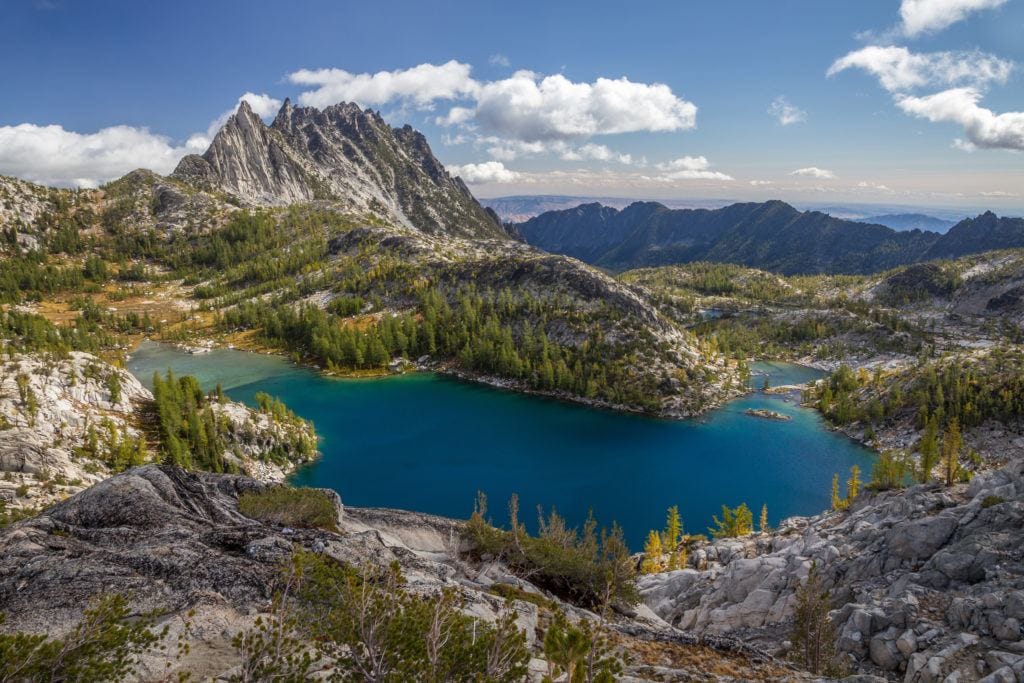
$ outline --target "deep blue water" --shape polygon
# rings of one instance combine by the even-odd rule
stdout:
[[[873,457],[869,450],[825,428],[818,414],[782,397],[757,393],[738,399],[698,420],[670,421],[590,409],[553,400],[522,395],[425,373],[378,379],[331,379],[277,357],[226,350],[191,356],[169,346],[146,343],[130,358],[129,369],[148,384],[154,370],[193,374],[209,389],[219,380],[229,397],[252,404],[256,391],[278,396],[299,415],[313,421],[321,437],[322,458],[293,475],[294,484],[334,487],[347,505],[402,508],[468,518],[478,489],[488,494],[492,516],[501,523],[509,495],[518,492],[525,521],[534,522],[536,505],[554,506],[574,524],[580,524],[592,507],[600,523],[620,522],[632,547],[639,548],[648,529],[662,526],[666,507],[678,503],[688,532],[703,533],[722,504],[748,503],[756,515],[766,502],[772,524],[789,515],[816,513],[828,507],[831,478],[837,471],[844,480],[853,463],[868,471]],[[768,373],[772,385],[802,382],[823,374],[813,369],[785,364],[755,364],[754,372]],[[786,422],[747,416],[744,409],[765,407],[794,417]],[[754,376],[751,385],[762,387],[763,377]]]

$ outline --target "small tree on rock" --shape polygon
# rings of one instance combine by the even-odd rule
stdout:
[[[745,502],[732,510],[723,504],[722,508],[722,518],[713,515],[714,528],[709,528],[709,531],[714,538],[721,538],[745,536],[753,533],[753,521],[752,512]]]
[[[652,529],[649,533],[644,546],[644,558],[641,565],[641,571],[646,574],[653,574],[662,571],[663,567],[662,559],[663,553],[660,534]]]
[[[807,578],[795,593],[796,604],[791,641],[793,645],[793,658],[813,674],[820,674],[834,666],[836,637],[834,628],[829,617],[831,597],[818,570],[816,563],[812,563]]]
[[[958,418],[954,417],[950,421],[942,440],[942,449],[943,469],[946,485],[951,486],[959,480],[961,471],[960,454],[963,448],[963,441]]]
[[[668,566],[669,570],[673,570],[678,568],[679,560],[677,553],[680,544],[682,533],[682,523],[679,513],[678,506],[674,505],[667,510],[666,527],[662,544],[664,552],[669,555]]]

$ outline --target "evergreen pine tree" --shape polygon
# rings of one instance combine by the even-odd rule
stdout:
[[[959,480],[961,468],[960,463],[960,456],[963,446],[963,442],[958,418],[954,417],[950,421],[942,440],[943,464],[946,485],[951,486]]]
[[[843,507],[843,502],[839,495],[839,476],[837,473],[833,475],[831,490],[831,506],[833,510],[841,510]]]
[[[927,421],[924,434],[922,437],[918,447],[920,454],[920,482],[927,483],[930,479],[932,470],[938,460],[938,446],[937,435],[938,429],[935,416],[933,415]]]
[[[647,574],[652,574],[660,572],[663,567],[662,560],[663,552],[660,535],[657,531],[651,530],[644,545],[644,558],[641,565],[641,572]]]
[[[861,488],[860,469],[858,465],[852,465],[850,472],[850,477],[847,482],[847,495],[845,503],[847,507],[852,504],[859,494]]]
[[[829,617],[831,594],[826,590],[816,563],[812,563],[806,581],[797,590],[795,595],[796,603],[793,632],[791,636],[794,658],[815,675],[823,673],[834,661],[836,640],[834,628]]]
[[[682,531],[682,525],[678,509],[678,506],[673,506],[668,509],[664,537],[662,545],[665,553],[669,554],[668,566],[670,570],[678,569],[678,560],[677,553],[681,539]]]

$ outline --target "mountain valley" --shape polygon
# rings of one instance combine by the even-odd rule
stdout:
[[[373,640],[350,607],[378,610],[390,641],[392,681],[437,675],[440,659],[483,680],[542,680],[587,659],[610,680],[1010,680],[1024,675],[1024,570],[1020,556],[1024,457],[1024,221],[988,213],[959,222],[944,233],[894,229],[797,210],[781,201],[682,210],[644,201],[618,209],[591,202],[506,226],[433,156],[425,137],[408,126],[393,128],[376,112],[346,102],[321,109],[284,103],[269,126],[243,100],[202,155],[185,156],[170,176],[139,169],[96,189],[68,190],[0,177],[0,336],[5,357],[0,382],[0,648],[39,635],[34,647],[9,647],[26,671],[44,671],[48,648],[71,647],[94,619],[125,639],[111,646],[138,680],[160,680],[185,671],[214,680],[308,680],[333,676],[362,680],[360,649]],[[158,372],[149,390],[123,367],[143,339],[168,342],[199,356],[215,347],[278,354],[330,377],[361,379],[424,371],[648,418],[698,419],[758,387],[753,361],[789,361],[829,371],[826,379],[759,388],[879,452],[870,473],[855,466],[842,498],[836,472],[830,511],[757,525],[747,504],[725,509],[705,535],[671,525],[634,553],[617,525],[600,532],[592,518],[576,529],[552,509],[528,532],[513,496],[505,525],[479,500],[470,521],[378,508],[345,508],[334,490],[292,486],[295,471],[320,456],[315,427],[269,394],[244,405],[191,377]],[[809,661],[798,637],[808,637],[807,604],[830,661]],[[584,655],[566,654],[566,638],[586,643]],[[391,415],[388,429],[401,433],[405,416]],[[460,636],[426,642],[438,628]]]

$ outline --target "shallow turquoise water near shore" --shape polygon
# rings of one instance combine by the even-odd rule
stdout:
[[[851,465],[858,464],[866,476],[873,458],[870,451],[825,427],[819,415],[779,396],[752,393],[695,420],[673,421],[596,410],[543,398],[521,395],[427,373],[377,379],[331,379],[277,357],[225,350],[192,356],[167,345],[145,343],[132,355],[128,368],[148,385],[154,371],[193,374],[209,389],[219,381],[230,398],[250,403],[259,390],[280,397],[298,414],[314,422],[321,437],[322,458],[293,475],[294,484],[334,487],[348,505],[402,508],[464,518],[471,512],[476,490],[487,492],[494,521],[502,522],[508,496],[518,492],[527,523],[534,521],[536,505],[554,506],[574,524],[580,524],[592,507],[600,523],[620,522],[632,547],[639,548],[648,529],[662,525],[666,507],[678,503],[688,532],[703,533],[722,504],[748,503],[756,515],[766,502],[772,524],[789,515],[815,513],[827,508],[833,472],[845,479]],[[806,381],[823,374],[813,369],[781,363],[759,363],[753,371],[767,373],[773,386]],[[787,422],[744,415],[748,408],[767,408],[793,417]],[[762,387],[763,377],[754,376],[751,386]]]

